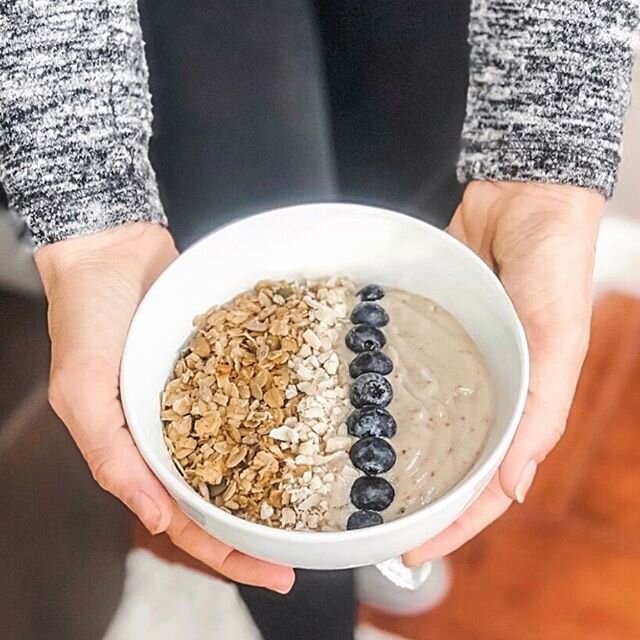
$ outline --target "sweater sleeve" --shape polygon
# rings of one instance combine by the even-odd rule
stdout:
[[[7,193],[10,205],[25,222],[37,246],[135,221],[166,222],[158,194],[154,173],[148,158],[148,145],[151,132],[151,105],[142,37],[135,0],[10,0],[0,3],[0,179]]]
[[[638,0],[472,0],[469,40],[471,45],[470,80],[458,175],[461,182],[473,179],[566,183],[591,188],[610,197],[616,181],[624,116],[629,101],[631,76],[640,12]]]

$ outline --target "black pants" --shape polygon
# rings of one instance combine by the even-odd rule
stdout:
[[[215,227],[231,219],[269,208],[307,201],[342,200],[365,202],[401,210],[445,226],[461,194],[454,172],[464,111],[468,69],[467,29],[469,0],[182,0],[143,0],[141,7],[150,68],[155,117],[152,156],[173,233],[182,248]],[[350,572],[300,572],[293,592],[287,598],[244,586],[240,590],[266,640],[349,640],[352,636],[354,609],[353,581]]]

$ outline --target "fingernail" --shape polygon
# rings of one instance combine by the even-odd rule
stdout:
[[[147,529],[154,535],[160,533],[161,513],[160,509],[150,497],[142,491],[139,491],[133,495],[131,507]]]
[[[424,563],[429,558],[422,558],[415,554],[411,553],[408,553],[402,556],[402,561],[406,568],[414,568]]]
[[[295,577],[294,579],[288,582],[286,586],[278,586],[274,587],[274,590],[278,593],[284,595],[288,594],[291,590],[292,589],[295,582]]]
[[[292,585],[285,587],[275,587],[274,590],[278,593],[282,595],[286,595],[291,591]]]
[[[522,504],[533,482],[537,468],[536,463],[532,460],[530,460],[525,467],[523,471],[520,479],[515,489],[515,497],[518,503]]]

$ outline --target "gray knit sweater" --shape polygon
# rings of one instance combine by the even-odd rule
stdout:
[[[5,0],[0,3],[0,178],[13,208],[25,220],[36,246],[138,220],[166,222],[147,152],[152,118],[142,37],[135,0]],[[616,179],[623,118],[628,102],[635,36],[640,19],[639,0],[473,0],[469,36],[471,47],[470,85],[459,168],[459,179],[543,181],[581,185],[610,195]]]

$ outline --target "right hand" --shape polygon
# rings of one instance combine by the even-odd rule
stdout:
[[[52,346],[50,404],[66,425],[90,467],[96,481],[130,508],[152,534],[166,532],[174,544],[229,579],[286,593],[293,586],[294,570],[244,555],[205,533],[180,510],[140,456],[127,428],[119,397],[119,375],[120,361],[129,324],[142,297],[163,269],[178,255],[169,232],[161,226],[147,223],[134,223],[94,234],[62,241],[39,249],[34,255],[49,303],[48,320]]]

